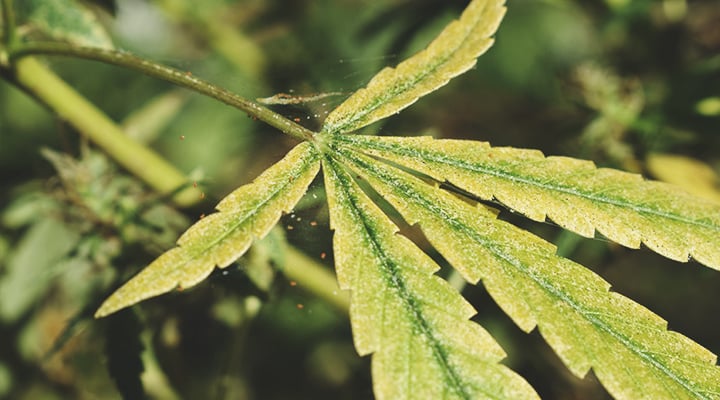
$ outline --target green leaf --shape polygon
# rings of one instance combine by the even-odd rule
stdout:
[[[410,105],[424,95],[446,84],[449,80],[474,66],[477,58],[493,44],[493,39],[489,37],[494,34],[505,13],[504,0],[474,0],[467,7],[459,19],[449,24],[427,48],[401,63],[395,68],[387,67],[374,76],[365,88],[357,91],[329,114],[324,123],[322,131],[331,134],[344,133],[356,130],[371,123],[396,113]]]
[[[715,269],[720,269],[720,207],[715,203],[690,195],[674,186],[659,182],[643,180],[642,176],[615,170],[595,167],[592,162],[563,157],[545,157],[540,151],[510,148],[491,148],[488,143],[462,140],[435,140],[428,137],[408,138],[390,137],[345,136],[332,139],[337,143],[350,146],[350,148],[387,159],[428,175],[441,182],[446,181],[485,200],[496,200],[536,221],[550,220],[565,228],[587,237],[593,237],[596,230],[609,239],[631,248],[639,248],[641,243],[660,254],[677,261],[687,262],[690,256],[699,262]]]
[[[11,253],[8,258],[6,268],[0,280],[0,321],[13,322],[19,318],[44,296],[48,289],[59,274],[63,272],[61,262],[76,245],[79,239],[79,235],[61,222],[47,216],[33,224],[15,247],[15,251]]]
[[[341,288],[351,290],[351,305],[350,312],[355,345],[361,355],[373,353],[372,370],[376,398],[399,399],[415,398],[440,399],[502,398],[507,399],[538,398],[531,387],[520,377],[498,362],[506,355],[488,333],[478,325],[468,320],[476,311],[448,283],[433,274],[440,267],[406,238],[397,234],[397,228],[362,191],[343,168],[330,158],[324,158],[323,167],[330,210],[331,226],[334,230],[334,248],[338,278]]]
[[[246,252],[254,240],[264,237],[278,221],[282,213],[290,211],[303,195],[320,168],[318,150],[311,144],[306,142],[297,146],[280,161],[265,171],[253,182],[237,189],[216,205],[219,212],[206,216],[191,227],[178,239],[178,246],[164,253],[109,297],[96,313],[96,317],[104,316],[148,298],[165,293],[177,288],[185,288],[195,285],[207,277],[216,266],[222,268],[226,267]]]
[[[617,293],[608,292],[610,285],[600,277],[582,266],[556,255],[554,246],[528,232],[495,218],[497,214],[481,205],[473,205],[433,185],[429,185],[394,167],[386,166],[375,160],[340,149],[343,157],[353,169],[398,210],[409,224],[419,223],[432,245],[473,284],[481,278],[489,292],[502,308],[524,330],[530,332],[537,324],[540,332],[574,374],[582,378],[592,366],[600,381],[616,398],[639,399],[715,398],[720,392],[720,369],[713,354],[680,334],[668,331],[666,322],[640,305]]]
[[[111,39],[102,25],[97,19],[94,13],[83,5],[74,0],[25,0],[16,3],[28,14],[28,18],[42,31],[53,38],[66,41],[78,45],[110,49],[114,47]]]

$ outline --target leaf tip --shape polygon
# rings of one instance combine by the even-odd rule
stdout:
[[[117,302],[113,300],[114,296],[109,297],[111,298],[106,299],[96,311],[93,318],[98,319],[103,318],[120,310],[128,306],[129,305],[123,305],[117,304]]]

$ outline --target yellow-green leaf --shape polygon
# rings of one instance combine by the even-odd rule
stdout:
[[[323,166],[330,210],[331,226],[334,230],[334,248],[338,278],[341,288],[352,291],[350,312],[355,345],[361,355],[373,353],[372,370],[375,393],[378,399],[474,399],[478,398],[511,399],[538,398],[531,387],[520,377],[498,362],[506,355],[484,329],[467,319],[476,312],[449,284],[433,274],[440,267],[406,238],[397,233],[397,228],[362,191],[342,167],[326,157]]]
[[[428,47],[400,64],[395,68],[387,67],[374,76],[365,88],[357,91],[328,115],[321,131],[331,134],[350,132],[393,114],[412,104],[419,98],[445,84],[451,79],[474,66],[477,58],[493,44],[493,40],[490,36],[494,34],[505,12],[504,0],[472,0],[459,19],[450,23]]]
[[[178,246],[164,253],[109,297],[96,313],[96,317],[101,317],[148,298],[165,293],[177,288],[185,288],[195,285],[207,277],[216,266],[222,268],[226,267],[246,252],[254,240],[264,237],[277,222],[283,212],[289,212],[300,199],[319,170],[319,154],[313,144],[305,142],[297,146],[280,161],[268,169],[251,183],[235,190],[217,205],[218,212],[205,217],[187,230],[178,240]]]
[[[396,168],[384,165],[367,157],[339,150],[353,169],[398,210],[410,224],[419,223],[432,245],[473,284],[481,278],[489,292],[508,315],[526,332],[537,326],[543,336],[574,374],[582,378],[592,367],[601,382],[616,398],[633,399],[711,399],[720,396],[720,372],[715,355],[678,333],[668,331],[666,322],[640,305],[617,293],[608,292],[610,285],[596,274],[580,265],[556,255],[554,246],[528,232],[495,218],[496,213],[480,205],[472,205],[433,185],[429,185]]]
[[[597,169],[592,162],[563,157],[545,157],[540,151],[510,148],[491,148],[488,143],[462,140],[435,140],[429,137],[410,138],[355,136],[344,135],[333,138],[334,143],[347,145],[354,149],[390,160],[428,175],[441,182],[447,181],[485,200],[494,199],[536,221],[550,220],[565,228],[587,237],[593,237],[596,230],[609,239],[631,248],[638,248],[641,243],[660,254],[677,261],[687,262],[690,256],[713,269],[720,269],[720,206],[716,203],[693,196],[669,184],[645,180],[639,175],[606,168]]]

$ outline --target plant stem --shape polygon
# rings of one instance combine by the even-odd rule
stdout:
[[[348,313],[350,301],[348,292],[341,290],[338,285],[337,278],[317,261],[309,257],[292,246],[287,246],[286,251],[286,260],[285,265],[282,271],[287,278],[297,281],[300,287],[331,304],[337,309],[345,314]]]
[[[3,32],[3,39],[5,44],[7,48],[11,48],[15,42],[15,31],[16,27],[15,16],[14,11],[12,5],[12,0],[2,0],[1,4],[2,8],[3,24],[4,27]]]
[[[26,57],[16,62],[11,77],[17,84],[66,120],[78,130],[101,148],[127,170],[161,193],[168,194],[183,186],[188,186],[188,179],[179,171],[156,153],[128,137],[114,122],[47,68],[32,57]],[[173,201],[180,206],[188,206],[196,203],[202,198],[199,189],[188,187],[174,195]]]
[[[135,70],[150,76],[164,80],[208,96],[241,110],[253,117],[265,122],[287,134],[302,140],[313,140],[314,132],[295,123],[267,108],[261,106],[242,97],[194,76],[189,72],[185,72],[157,63],[137,57],[127,52],[89,47],[81,47],[59,43],[45,43],[31,42],[21,44],[15,47],[10,55],[11,61],[30,55],[57,55],[88,59],[124,67]]]

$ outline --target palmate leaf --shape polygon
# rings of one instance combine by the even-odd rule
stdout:
[[[185,288],[195,285],[207,277],[216,266],[222,268],[226,267],[246,252],[254,240],[264,237],[278,221],[282,213],[290,211],[300,199],[319,170],[319,154],[313,144],[304,142],[293,149],[281,160],[264,172],[250,184],[238,188],[222,200],[216,207],[219,212],[206,216],[191,227],[178,239],[178,246],[163,254],[115,292],[104,302],[96,313],[96,317],[101,317],[148,298],[165,293],[177,288]]]
[[[674,399],[683,398],[710,399],[720,397],[720,369],[713,354],[680,334],[668,331],[664,320],[638,304],[619,294],[609,292],[609,284],[591,271],[578,264],[555,255],[556,248],[543,240],[506,222],[495,219],[496,213],[481,205],[473,206],[434,185],[429,185],[403,171],[350,151],[339,149],[344,161],[398,210],[409,224],[418,223],[433,246],[473,284],[482,279],[489,292],[507,314],[524,330],[530,332],[537,324],[542,335],[576,376],[583,377],[591,366],[601,382],[616,398],[637,399]]]
[[[322,161],[334,239],[336,267],[341,288],[352,291],[350,311],[355,345],[361,355],[372,354],[374,390],[378,398],[398,399],[411,398],[537,398],[527,382],[500,363],[505,353],[482,327],[467,320],[476,312],[449,284],[433,274],[440,267],[403,235],[359,187],[350,174],[357,173],[390,202],[410,224],[419,224],[432,244],[473,284],[482,279],[490,294],[524,331],[538,330],[573,373],[582,377],[591,367],[607,389],[617,398],[720,398],[720,373],[714,355],[684,336],[667,330],[667,323],[651,311],[610,290],[609,284],[586,268],[555,255],[555,247],[529,233],[495,218],[497,212],[437,188],[437,183],[447,181],[481,199],[496,200],[538,221],[549,219],[584,236],[594,236],[596,231],[631,248],[643,244],[668,257],[685,262],[691,257],[720,270],[720,213],[717,205],[702,202],[662,184],[644,181],[639,176],[595,167],[592,163],[560,157],[545,157],[537,151],[489,147],[487,143],[421,138],[384,138],[342,135],[398,112],[475,64],[475,58],[487,49],[505,11],[504,0],[473,0],[458,21],[452,22],[428,48],[393,68],[386,68],[329,115],[320,132],[298,147],[254,182],[235,191],[218,205],[219,212],[203,219],[180,238],[178,247],[167,252],[115,293],[96,314],[102,316],[143,299],[201,281],[217,266],[224,267],[242,254],[255,238],[262,237],[298,200],[316,174]],[[438,182],[431,186],[390,163],[430,176]]]
[[[324,122],[322,132],[333,134],[353,131],[393,114],[412,104],[420,97],[446,84],[449,80],[475,66],[477,58],[493,44],[493,40],[490,36],[495,33],[505,13],[504,0],[473,0],[467,7],[459,19],[447,25],[427,48],[399,64],[396,68],[387,67],[374,76],[365,88],[357,91],[328,115]]]
[[[356,348],[361,355],[373,353],[372,369],[375,394],[378,399],[474,399],[479,398],[512,399],[538,398],[531,387],[521,378],[499,362],[506,355],[484,329],[468,320],[476,311],[449,284],[432,274],[440,268],[407,238],[397,234],[397,228],[362,191],[343,168],[328,157],[322,161],[330,210],[331,226],[334,230],[334,248],[338,278],[341,288],[351,290],[350,314]]]
[[[609,239],[631,248],[639,248],[641,243],[663,256],[686,263],[690,257],[714,269],[720,269],[720,205],[692,196],[668,184],[644,180],[641,176],[611,169],[597,168],[592,162],[563,157],[545,157],[540,151],[511,148],[491,148],[488,143],[462,140],[437,140],[427,137],[406,138],[394,137],[338,136],[335,141],[356,150],[387,159],[428,175],[441,182],[446,181],[484,200],[494,199],[536,221],[543,221],[548,218],[562,227],[587,237],[593,237],[596,230]]]

